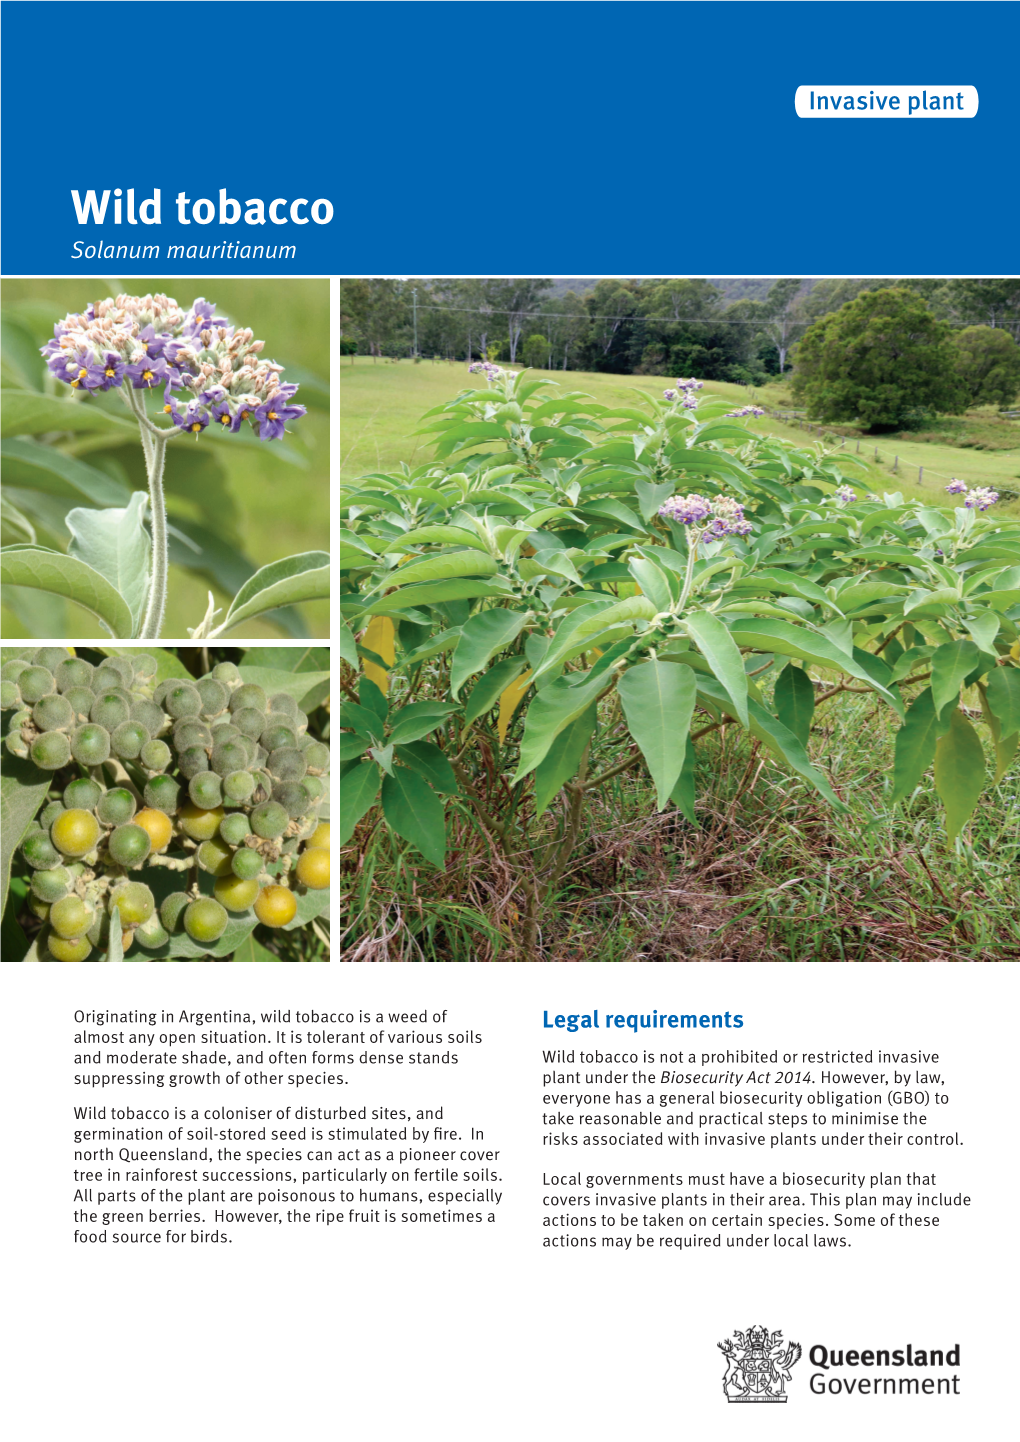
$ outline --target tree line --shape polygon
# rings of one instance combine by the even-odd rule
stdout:
[[[687,375],[748,385],[761,384],[790,372],[794,349],[814,325],[868,292],[892,289],[911,294],[928,317],[940,324],[940,334],[976,327],[998,330],[1015,342],[1020,339],[1020,280],[1000,279],[780,278],[761,299],[751,299],[738,279],[726,290],[703,279],[601,279],[584,293],[553,294],[553,280],[533,277],[475,278],[359,278],[341,282],[334,302],[348,353],[395,358],[415,355],[453,360],[487,359],[550,369],[650,375]]]

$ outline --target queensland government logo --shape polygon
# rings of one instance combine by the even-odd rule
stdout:
[[[727,1369],[723,1379],[723,1391],[729,1403],[786,1403],[785,1383],[790,1380],[790,1369],[802,1356],[800,1344],[783,1342],[781,1331],[770,1332],[762,1326],[753,1326],[745,1332],[735,1330],[733,1340],[718,1344],[727,1361]]]

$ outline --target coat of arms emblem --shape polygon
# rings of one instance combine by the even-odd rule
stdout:
[[[800,1344],[784,1342],[780,1331],[770,1332],[762,1326],[753,1326],[745,1332],[735,1330],[733,1338],[718,1344],[727,1360],[727,1368],[723,1381],[723,1391],[729,1403],[786,1403],[785,1383],[790,1380],[790,1368],[801,1358],[802,1350]]]

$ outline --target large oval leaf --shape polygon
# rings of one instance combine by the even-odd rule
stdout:
[[[450,694],[456,700],[461,687],[469,678],[485,668],[491,658],[515,639],[528,619],[528,613],[501,609],[491,609],[477,613],[466,622],[451,661]]]
[[[442,803],[426,782],[417,772],[402,766],[383,778],[382,793],[382,805],[385,818],[392,830],[419,850],[425,858],[439,868],[445,866],[446,838],[445,816]]]
[[[213,634],[217,635],[252,617],[281,606],[329,597],[329,554],[319,550],[289,557],[263,567],[245,583],[235,597],[223,623]]]
[[[102,471],[72,456],[65,455],[53,447],[31,440],[21,438],[4,440],[0,448],[4,484],[39,490],[51,494],[86,500],[97,506],[125,506],[131,495],[130,489]]]
[[[29,760],[19,758],[4,752],[0,782],[0,886],[2,893],[0,900],[0,915],[6,905],[13,855],[33,821],[51,783],[51,775],[42,771]]]
[[[655,785],[659,811],[665,808],[681,774],[686,754],[686,745],[697,692],[695,676],[691,668],[649,660],[624,671],[617,687],[630,733],[639,746]]]
[[[144,522],[148,498],[144,492],[134,492],[126,508],[112,507],[101,510],[77,508],[68,511],[64,521],[72,537],[67,554],[89,565],[111,583],[128,604],[132,615],[132,635],[137,634],[143,615],[149,587],[151,544]]]
[[[6,549],[0,554],[0,578],[4,584],[30,588],[59,595],[78,604],[96,616],[116,639],[130,639],[133,633],[132,614],[129,605],[109,581],[87,564],[63,553],[25,546]]]
[[[53,431],[86,432],[133,432],[137,435],[136,423],[126,416],[121,417],[87,401],[76,401],[47,396],[34,392],[5,389],[0,434],[4,437],[33,435]]]

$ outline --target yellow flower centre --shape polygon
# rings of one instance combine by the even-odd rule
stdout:
[[[279,419],[278,413],[271,411],[268,414],[268,419],[271,421],[275,421]]]
[[[228,413],[223,413],[220,417],[221,424],[228,426],[231,419]]]
[[[191,429],[193,433],[197,433],[201,431],[203,427],[200,422],[196,422],[192,424]]]
[[[147,370],[142,373],[142,379],[147,382],[151,382],[154,378],[154,374],[151,370]]]
[[[108,377],[114,377],[116,373],[115,369],[112,367],[107,367],[105,370],[105,375]]]
[[[163,409],[165,414],[171,414],[173,407],[169,404],[165,404]]]
[[[79,380],[84,378],[87,374],[87,369],[83,367],[79,370],[78,377]]]

